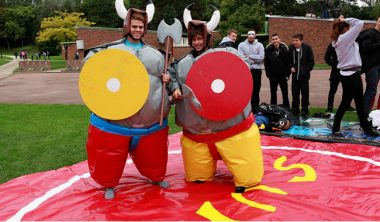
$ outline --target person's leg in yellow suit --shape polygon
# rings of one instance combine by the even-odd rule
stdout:
[[[263,159],[259,131],[256,124],[253,124],[249,129],[238,134],[215,143],[218,151],[234,178],[235,187],[251,187],[259,183],[263,176]],[[213,181],[216,167],[216,161],[211,154],[207,144],[205,143],[198,143],[182,135],[181,141],[183,152],[182,151],[186,176],[186,181]]]

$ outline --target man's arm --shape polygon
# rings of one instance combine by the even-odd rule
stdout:
[[[309,52],[307,64],[308,71],[314,70],[313,69],[313,68],[315,64],[313,51],[311,47],[312,46],[308,46]]]
[[[379,50],[380,50],[380,42],[374,42],[374,38],[376,34],[377,33],[372,32],[372,30],[368,30],[363,37],[362,43],[360,45],[360,50],[365,53],[370,53],[375,52]]]
[[[259,53],[257,54],[253,54],[249,55],[249,59],[253,61],[255,63],[259,63],[263,62],[265,57],[265,53],[263,45],[260,43],[259,42],[258,49]]]
[[[176,72],[178,63],[180,61],[176,60],[168,67],[167,73],[168,72],[170,75],[170,81],[167,87],[168,88],[170,93],[176,101],[177,100],[182,99],[182,95],[179,82],[177,78]]]
[[[325,61],[328,65],[333,66],[332,55],[332,51],[333,49],[331,44],[329,44],[327,49],[326,50],[324,58]]]
[[[288,79],[291,74],[291,65],[289,59],[289,52],[288,47],[284,47],[286,48],[283,48],[282,60],[285,65],[286,69],[287,70],[284,70],[287,77]]]

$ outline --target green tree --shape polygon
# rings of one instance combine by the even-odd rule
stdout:
[[[36,16],[35,12],[31,6],[24,7],[22,6],[11,8],[5,8],[1,9],[0,18],[0,37],[6,41],[8,49],[10,47],[10,43],[17,41],[21,41],[21,45],[23,48],[24,40],[31,40],[30,36],[33,31],[34,20]]]
[[[115,0],[84,0],[82,6],[81,4],[80,10],[86,17],[89,21],[93,21],[98,25],[96,26],[104,27],[108,27],[121,28],[123,25],[123,21],[117,14],[115,7]],[[128,10],[129,5],[129,1],[125,1],[125,5]]]
[[[263,31],[264,27],[265,19],[265,10],[260,3],[255,3],[250,5],[244,4],[235,9],[230,4],[226,4],[226,2],[222,2],[222,7],[223,17],[222,21],[220,23],[220,29],[224,35],[228,29],[232,28],[236,29],[240,33],[245,33],[252,28],[258,32]],[[226,0],[229,2],[234,2],[234,0]],[[226,13],[231,10],[233,13]]]
[[[295,0],[264,0],[262,1],[263,3],[267,14],[282,15],[286,15],[301,16],[305,15],[306,11],[305,7],[304,5],[308,3],[306,2],[299,3],[299,1]],[[312,2],[316,2],[314,1],[309,1]]]
[[[56,46],[62,42],[72,41],[76,40],[77,35],[76,31],[75,26],[89,26],[95,24],[95,23],[88,21],[84,18],[80,17],[84,15],[83,13],[71,12],[73,13],[63,12],[57,12],[57,15],[52,17],[44,18],[41,24],[41,28],[36,37],[37,42],[47,44],[45,43],[50,42]]]
[[[379,2],[375,4],[372,8],[370,12],[370,15],[371,19],[376,19],[379,15],[380,17],[380,2]]]
[[[24,28],[19,26],[20,25],[13,21],[6,21],[2,28],[1,26],[0,36],[5,39],[6,39],[8,51],[10,48],[10,40],[18,40],[24,37],[25,35],[25,30]]]

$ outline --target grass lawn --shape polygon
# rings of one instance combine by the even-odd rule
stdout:
[[[329,70],[332,68],[327,64],[315,64],[314,69],[315,70]]]
[[[50,56],[49,62],[50,60],[51,64],[51,69],[53,70],[58,69],[62,69],[66,68],[66,61],[61,57],[63,56],[59,55],[57,56]]]
[[[66,68],[66,61],[62,59],[63,60],[50,60],[51,62],[51,69],[53,70],[58,69],[62,69]]]
[[[84,105],[38,105],[0,104],[0,184],[19,176],[44,171],[55,169],[74,164],[84,160],[87,158],[85,146],[87,137],[87,131],[90,113]],[[169,116],[170,135],[181,130],[174,123],[174,108]],[[347,112],[344,119],[347,120],[356,121],[356,113],[352,112]],[[311,114],[324,111],[324,109],[311,109]]]
[[[0,66],[5,64],[11,61],[13,59],[10,57],[7,56],[9,55],[4,55],[4,53],[0,59]]]

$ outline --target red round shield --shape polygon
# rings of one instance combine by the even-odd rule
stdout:
[[[209,53],[203,56],[193,64],[187,76],[186,83],[193,91],[195,96],[201,104],[202,109],[192,106],[196,113],[207,119],[216,121],[227,120],[236,116],[246,107],[250,100],[253,87],[253,80],[248,66],[241,58],[231,53],[223,51]]]

